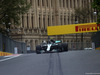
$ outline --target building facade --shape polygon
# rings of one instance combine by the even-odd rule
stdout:
[[[36,45],[40,44],[43,40],[48,40],[47,31],[47,26],[51,26],[66,25],[75,24],[75,20],[71,14],[74,13],[75,9],[76,8],[80,7],[84,7],[86,4],[90,4],[93,0],[26,0],[31,3],[32,6],[31,7],[28,12],[29,13],[27,13],[23,15],[21,15],[21,25],[18,27],[17,28],[15,27],[13,28],[20,30],[18,31],[13,31],[11,35],[12,35],[12,36],[15,40],[22,41],[27,43],[28,44],[26,45],[31,47],[31,50],[35,50]],[[81,42],[81,34],[77,34],[77,36],[76,38],[76,34],[67,34],[69,35],[64,35],[52,36],[50,36],[56,40],[62,40],[64,42],[70,42],[68,43],[75,42]],[[90,34],[86,33],[88,34],[84,34],[84,38],[83,36],[84,41],[82,42],[91,42],[91,39]],[[91,6],[92,5],[88,6],[91,7]],[[92,20],[88,21],[91,22],[91,21]]]

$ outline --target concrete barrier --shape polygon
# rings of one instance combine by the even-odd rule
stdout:
[[[3,56],[12,55],[12,53],[2,52],[0,50],[0,56]]]

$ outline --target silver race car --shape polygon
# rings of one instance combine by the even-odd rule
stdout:
[[[41,44],[42,45],[37,45],[36,48],[36,53],[38,54],[50,52],[57,52],[68,51],[68,44],[66,43],[61,43],[61,41],[57,41],[52,40],[48,41],[46,43],[46,41]]]

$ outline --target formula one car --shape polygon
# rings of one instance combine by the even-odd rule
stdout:
[[[50,52],[57,52],[68,51],[68,44],[66,43],[61,43],[61,41],[57,41],[51,40],[46,42],[45,42],[40,45],[37,45],[36,48],[36,53],[38,54]]]

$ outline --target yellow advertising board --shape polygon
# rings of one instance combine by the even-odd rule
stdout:
[[[60,35],[67,34],[80,33],[92,32],[96,32],[99,28],[100,30],[100,25],[96,26],[98,25],[95,23],[85,23],[83,24],[79,24],[67,25],[53,26],[49,26],[47,27],[47,31],[48,35]]]

